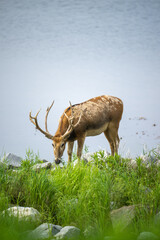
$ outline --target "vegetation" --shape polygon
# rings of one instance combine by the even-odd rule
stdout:
[[[88,228],[94,229],[94,234],[90,239],[102,239],[106,236],[111,235],[117,236],[116,231],[111,228],[110,212],[114,209],[129,205],[143,206],[137,215],[132,227],[128,233],[118,233],[118,237],[115,239],[120,239],[122,234],[123,239],[135,239],[141,231],[151,231],[160,237],[160,232],[154,223],[154,217],[156,213],[160,211],[160,167],[153,164],[148,168],[143,164],[140,157],[136,159],[137,167],[133,169],[129,163],[130,159],[125,159],[117,155],[115,157],[111,156],[106,157],[103,151],[99,151],[93,155],[94,162],[90,163],[81,162],[77,165],[72,164],[62,167],[64,168],[57,167],[53,170],[50,169],[37,172],[31,168],[36,162],[41,162],[39,158],[32,151],[28,151],[20,169],[14,171],[0,166],[0,233],[1,239],[22,239],[20,233],[26,230],[35,228],[33,224],[29,226],[25,224],[21,224],[6,217],[4,222],[4,217],[2,217],[2,211],[13,205],[32,207],[36,208],[43,215],[43,222],[57,224],[62,226],[73,225],[79,228],[84,232]],[[160,155],[155,155],[155,157],[160,159]],[[154,151],[152,151],[152,159],[154,156]],[[74,154],[74,160],[76,159]]]

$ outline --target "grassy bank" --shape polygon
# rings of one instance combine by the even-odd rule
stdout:
[[[35,163],[40,162],[39,157],[28,151],[20,169],[16,171],[0,166],[0,212],[9,207],[14,205],[30,207],[36,208],[43,216],[43,222],[57,224],[62,226],[73,225],[84,231],[88,228],[93,228],[94,234],[91,239],[98,238],[102,240],[104,236],[111,235],[116,235],[116,231],[112,229],[110,217],[110,212],[114,209],[124,206],[133,205],[143,206],[138,212],[131,229],[126,232],[124,237],[123,233],[118,233],[118,240],[123,235],[123,239],[135,239],[140,232],[150,230],[155,233],[160,237],[159,227],[155,226],[154,221],[155,214],[160,211],[160,168],[153,163],[147,168],[142,162],[141,158],[136,158],[137,166],[135,169],[129,164],[130,159],[124,159],[117,155],[114,157],[105,157],[103,151],[94,154],[94,163],[90,163],[86,164],[83,162],[74,166],[72,164],[63,168],[58,167],[54,170],[41,170],[37,172],[31,169]],[[34,229],[33,224],[29,226],[25,224],[12,221],[8,218],[5,219],[0,216],[0,226],[1,235],[5,239],[21,239],[19,233],[23,232],[29,228]],[[160,159],[160,156],[154,156]]]

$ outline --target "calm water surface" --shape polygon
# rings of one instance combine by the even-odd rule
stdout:
[[[30,148],[39,153],[41,157],[53,161],[53,156],[51,142],[39,133],[35,131],[28,118],[28,114],[31,109],[35,113],[42,108],[39,118],[40,125],[44,127],[45,108],[55,99],[55,105],[48,119],[49,129],[53,135],[58,125],[58,120],[63,111],[68,105],[69,99],[74,104],[102,94],[114,95],[121,98],[124,103],[124,112],[120,127],[119,134],[122,138],[120,148],[121,154],[126,155],[129,151],[132,157],[142,153],[144,143],[150,149],[160,143],[160,113],[159,109],[160,95],[160,0],[154,0],[113,0],[87,0],[83,1],[45,0],[0,0],[0,82],[1,80],[0,97],[1,116],[0,121],[0,149],[1,155],[5,152],[12,152],[24,157],[26,149]],[[95,151],[101,148],[109,150],[109,146],[103,134],[97,137],[87,138],[86,143],[91,151]],[[139,120],[140,116],[147,119]]]

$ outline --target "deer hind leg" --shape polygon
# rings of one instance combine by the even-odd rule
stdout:
[[[74,142],[68,142],[68,147],[67,151],[68,155],[68,163],[72,162],[71,161],[72,155],[73,150]]]
[[[118,131],[117,129],[117,133],[116,144],[116,152],[118,155],[119,144],[120,140],[118,135]]]
[[[106,131],[104,132],[105,136],[107,139],[110,145],[111,151],[111,155],[112,153],[113,157],[116,152],[118,154],[119,141],[118,130],[119,124],[115,123],[113,123],[111,122],[108,127]]]

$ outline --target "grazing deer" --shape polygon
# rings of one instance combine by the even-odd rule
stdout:
[[[66,142],[68,145],[68,162],[72,161],[71,160],[74,142],[76,139],[78,143],[77,155],[79,159],[81,158],[84,141],[87,136],[95,136],[101,134],[103,131],[105,136],[109,142],[111,150],[111,154],[113,155],[118,152],[119,140],[118,133],[119,123],[121,119],[123,111],[123,102],[118,98],[112,96],[104,95],[102,96],[96,97],[82,103],[73,105],[72,106],[70,102],[70,107],[66,108],[59,121],[59,125],[57,130],[54,136],[49,133],[47,126],[47,120],[48,114],[54,103],[54,101],[51,105],[46,111],[45,122],[45,131],[40,128],[37,119],[37,117],[40,111],[38,111],[35,117],[31,116],[31,111],[29,115],[30,120],[36,127],[36,128],[48,138],[54,142],[52,144],[54,149],[55,163],[58,164],[61,162],[61,158],[65,149]]]

